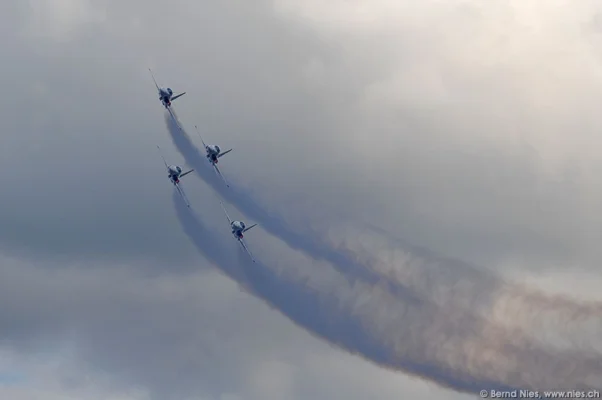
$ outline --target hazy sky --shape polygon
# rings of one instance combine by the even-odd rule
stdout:
[[[199,125],[205,141],[235,150],[220,161],[220,169],[233,184],[233,197],[225,198],[231,216],[262,225],[246,236],[255,256],[287,282],[305,282],[321,299],[389,306],[379,318],[357,313],[366,331],[414,362],[428,353],[435,332],[453,340],[443,309],[464,319],[477,314],[478,339],[502,323],[528,337],[550,333],[550,341],[566,350],[563,360],[583,360],[572,352],[577,329],[552,330],[528,313],[551,312],[568,319],[600,317],[602,273],[601,227],[602,125],[602,5],[595,1],[361,0],[183,1],[7,0],[0,6],[0,48],[3,52],[0,111],[2,117],[0,243],[0,399],[79,399],[294,400],[471,398],[410,375],[390,370],[337,348],[318,337],[320,328],[294,321],[290,307],[240,283],[258,282],[229,274],[238,257],[213,258],[220,250],[236,252],[214,188],[195,175],[182,179],[196,217],[188,225],[176,203],[155,145],[160,145],[168,161],[183,165],[191,156],[171,136],[147,68],[152,67],[160,84],[188,93],[173,103],[179,118],[195,145],[194,125]],[[359,267],[337,262],[342,254],[362,262],[429,305],[384,326],[381,321],[396,314],[395,304],[362,289]],[[406,351],[405,321],[424,333],[424,355]],[[590,324],[591,331],[579,331],[579,343],[600,355],[600,326]],[[578,297],[589,305],[551,300],[553,292]],[[458,345],[452,355],[428,359],[452,363],[462,354]],[[216,235],[194,238],[198,223]],[[521,282],[521,289],[506,289],[501,278]],[[493,349],[491,342],[474,339],[476,349]],[[342,328],[327,339],[345,337]],[[300,304],[311,315],[322,311]],[[524,313],[514,313],[512,298]]]

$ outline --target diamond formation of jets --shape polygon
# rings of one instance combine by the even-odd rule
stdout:
[[[236,220],[232,220],[229,216],[222,202],[220,201],[221,206],[230,225],[232,234],[239,242],[250,257],[253,262],[256,262],[253,256],[243,240],[244,236],[243,234],[258,225],[254,224],[248,227],[246,225],[244,222]]]
[[[194,171],[194,168],[184,172],[180,166],[168,164],[161,151],[161,148],[157,145],[161,157],[167,170],[169,180],[177,190],[188,208],[190,208],[190,204],[185,193],[180,185],[180,179]],[[194,126],[203,145],[207,160],[228,187],[231,187],[221,172],[217,165],[221,157],[233,150],[233,148],[222,152],[218,145],[206,145],[196,125]],[[229,216],[222,202],[219,201],[230,226],[231,232],[254,263],[256,262],[252,254],[243,239],[244,233],[258,225],[256,224],[247,227],[244,222],[237,220],[232,220]],[[185,91],[174,96],[172,88],[163,88],[158,85],[151,69],[149,68],[150,73],[158,92],[159,98],[162,104],[169,113],[180,129],[182,129],[177,119],[171,109],[172,102],[187,93]]]
[[[185,176],[194,171],[194,168],[186,172],[182,172],[182,167],[175,165],[169,165],[161,153],[161,149],[158,145],[157,147],[163,160],[168,173],[168,177],[172,183],[176,188],[180,194],[189,209],[190,205],[186,196],[183,190],[180,186],[180,179]]]

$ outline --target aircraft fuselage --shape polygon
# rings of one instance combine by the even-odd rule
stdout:
[[[231,223],[232,233],[237,239],[242,239],[243,237],[243,233],[242,233],[246,226],[243,221],[234,221]]]
[[[171,179],[173,183],[179,183],[179,178],[182,172],[182,171],[181,167],[172,165],[168,167],[168,175],[170,179]]]
[[[164,105],[165,107],[171,106],[171,99],[173,95],[173,91],[169,88],[166,89],[163,88],[159,89],[159,95],[160,99]]]
[[[218,157],[221,151],[220,147],[216,145],[207,145],[206,147],[207,157],[212,163],[217,164],[218,162]]]

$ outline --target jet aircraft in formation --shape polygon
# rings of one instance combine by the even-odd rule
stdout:
[[[222,202],[220,201],[221,206],[230,225],[232,235],[235,237],[242,246],[244,250],[248,253],[254,263],[255,260],[243,240],[244,236],[243,234],[251,229],[258,224],[254,224],[248,227],[247,228],[244,222],[236,220],[232,220],[229,216]]]
[[[218,159],[224,155],[232,151],[234,149],[230,149],[224,152],[221,152],[221,148],[217,145],[206,145],[201,136],[196,125],[195,124],[195,128],[200,139],[206,152],[206,157],[214,168],[216,172],[224,181],[227,187],[230,187],[226,180],[217,166]]]
[[[153,73],[151,69],[149,68],[150,73],[154,83],[158,91],[159,99],[162,103],[164,107],[168,110],[173,119],[176,120],[176,119],[171,109],[171,102],[187,93],[183,92],[179,94],[174,96],[172,88],[166,88],[160,87],[157,83]]]
[[[176,188],[188,208],[190,208],[190,204],[185,193],[180,185],[180,179],[194,171],[194,169],[184,172],[180,166],[168,164],[161,152],[161,148],[157,146],[159,152],[167,170],[169,179]],[[232,235],[236,238],[253,262],[257,262],[243,240],[244,236],[243,234],[258,225],[254,224],[248,227],[241,221],[231,219],[228,214],[221,200],[220,204],[230,225]],[[230,186],[217,166],[220,158],[234,149],[230,149],[223,152],[218,145],[206,145],[196,125],[195,128],[204,148],[208,160],[210,164],[228,187]],[[174,96],[171,88],[164,88],[159,86],[156,81],[151,69],[149,67],[149,71],[158,91],[159,98],[165,108],[170,114],[172,118],[180,127],[179,123],[171,109],[171,102],[187,93],[185,92]]]
[[[159,150],[161,157],[163,160],[168,173],[168,177],[172,183],[176,188],[180,194],[187,206],[190,207],[188,200],[183,190],[180,186],[180,179],[185,176],[194,171],[194,168],[186,172],[182,172],[182,167],[175,165],[168,165],[165,159],[161,153],[161,150],[159,146],[156,146]]]

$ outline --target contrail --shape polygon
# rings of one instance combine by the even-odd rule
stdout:
[[[314,258],[328,261],[339,273],[341,296],[364,307],[373,307],[372,314],[361,317],[356,306],[345,305],[347,314],[356,315],[365,332],[379,332],[378,336],[369,336],[383,347],[380,352],[359,350],[356,343],[342,345],[349,350],[359,353],[380,364],[423,376],[459,390],[475,390],[485,388],[580,388],[594,385],[601,381],[600,358],[589,348],[574,352],[570,335],[568,351],[553,350],[544,345],[540,337],[547,333],[524,324],[504,324],[491,311],[497,312],[509,303],[499,293],[515,293],[511,297],[517,306],[529,310],[545,309],[560,310],[549,298],[504,283],[499,277],[461,263],[432,256],[406,246],[404,252],[388,243],[392,250],[384,253],[381,242],[371,248],[357,243],[329,243],[317,235],[307,236],[294,232],[282,221],[259,206],[243,192],[226,188],[205,163],[204,155],[195,148],[187,135],[168,118],[166,122],[174,144],[197,173],[223,197],[245,214],[262,223],[266,230]],[[300,324],[334,343],[340,343],[340,339],[320,333],[319,327]],[[580,304],[569,301],[564,304],[564,312],[583,310]],[[314,286],[321,287],[319,270],[306,279],[312,280]],[[386,311],[385,320],[370,321]],[[334,304],[341,303],[341,298],[330,295]],[[288,315],[278,302],[269,301]],[[391,257],[391,251],[401,253],[402,257]],[[338,309],[332,312],[340,317]],[[530,337],[529,333],[535,333],[537,337]],[[384,254],[390,259],[381,259]]]
[[[205,257],[251,293],[263,299],[299,325],[311,332],[336,345],[385,367],[403,371],[460,391],[475,393],[483,389],[510,390],[514,389],[583,388],[600,388],[599,379],[602,374],[602,360],[577,352],[550,352],[540,348],[533,342],[520,336],[515,338],[514,332],[493,326],[485,320],[460,310],[437,307],[432,304],[407,302],[376,285],[362,282],[351,283],[338,273],[332,274],[310,265],[264,264],[259,260],[254,264],[238,251],[234,240],[229,247],[212,231],[206,228],[194,212],[184,206],[174,193],[174,203],[178,217],[186,234]]]

